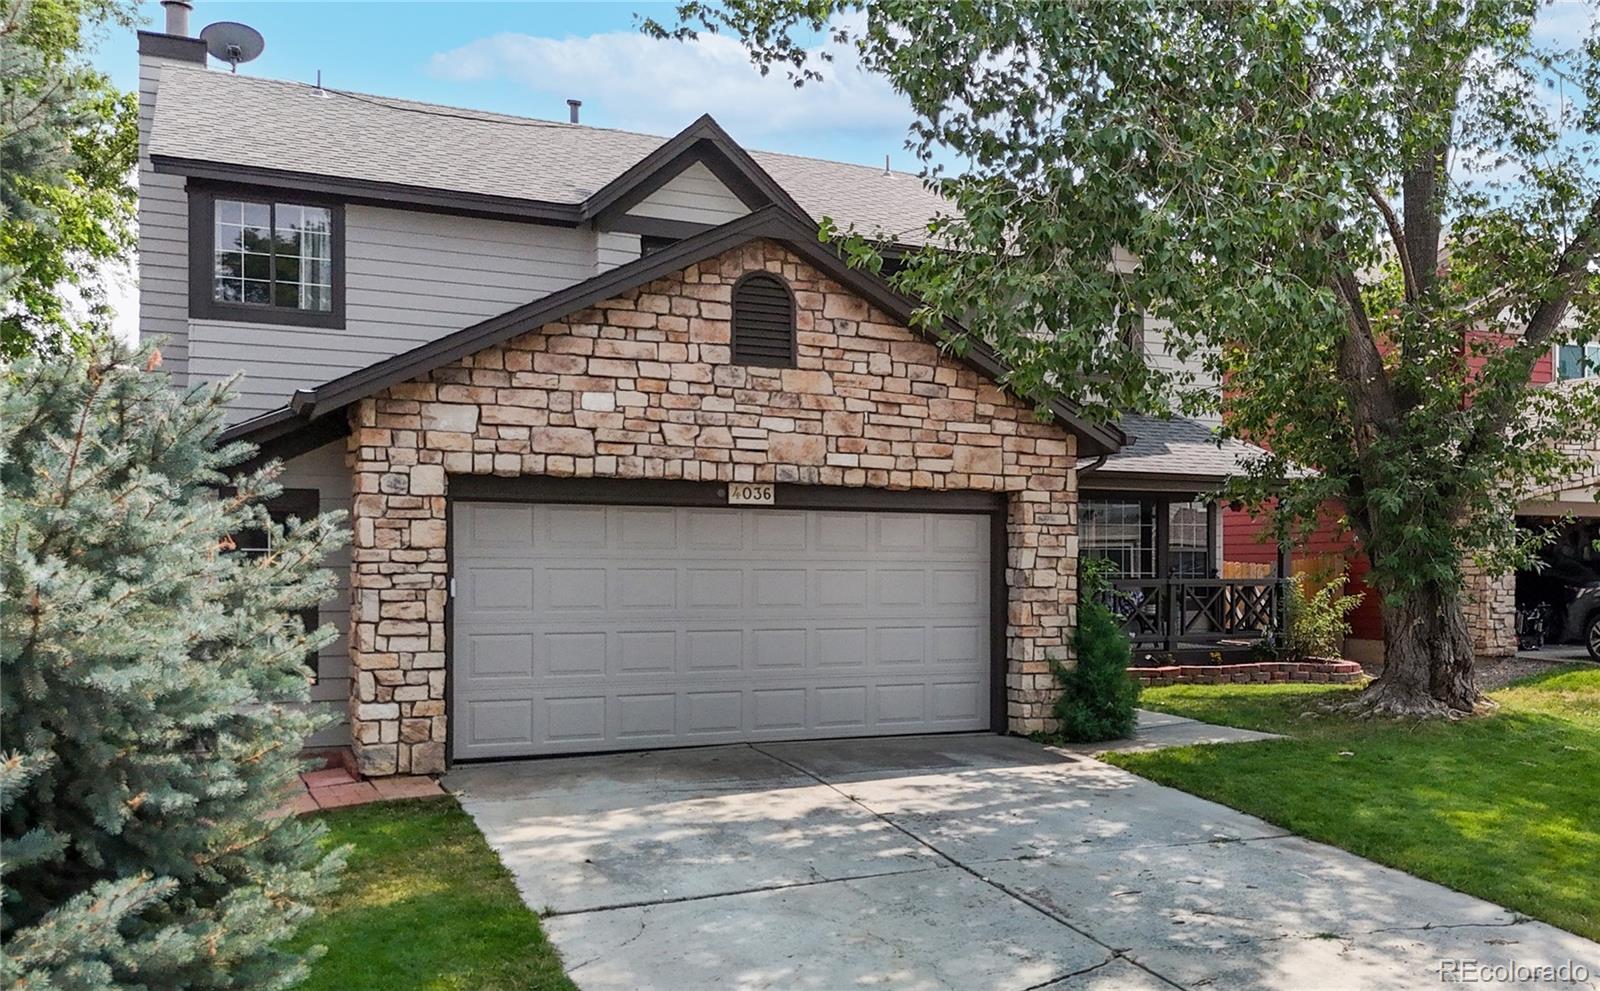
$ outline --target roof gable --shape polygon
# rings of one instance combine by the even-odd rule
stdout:
[[[962,328],[950,321],[940,332],[914,327],[911,317],[918,305],[871,274],[849,267],[834,251],[818,241],[816,227],[779,206],[768,206],[557,292],[310,389],[297,391],[287,407],[235,425],[223,438],[264,441],[295,432],[324,420],[360,399],[526,333],[649,282],[757,239],[780,241],[815,268],[915,332],[941,344],[962,334]],[[1090,423],[1070,403],[1055,399],[1044,404],[1058,422],[1080,436],[1081,452],[1092,456],[1116,451],[1127,439],[1118,428]],[[1004,384],[1008,371],[992,349],[980,342],[971,341],[957,359],[995,382]]]
[[[625,212],[695,164],[702,164],[751,210],[770,205],[779,205],[797,216],[806,216],[804,209],[723,130],[709,114],[698,119],[585,200],[582,209],[585,218],[595,220],[603,226],[606,219]]]

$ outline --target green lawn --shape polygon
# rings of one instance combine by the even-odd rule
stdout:
[[[1502,707],[1496,714],[1452,723],[1364,723],[1318,713],[1320,705],[1356,690],[1348,687],[1296,685],[1175,686],[1145,690],[1140,705],[1209,722],[1287,734],[1290,739],[1249,744],[1194,746],[1148,753],[1110,754],[1106,760],[1149,778],[1257,815],[1302,835],[1334,845],[1594,939],[1600,935],[1600,668],[1577,665],[1530,678],[1493,694]]]
[[[573,988],[534,914],[522,904],[510,876],[453,797],[374,804],[319,814],[329,827],[328,846],[352,845],[342,885],[297,936],[297,947],[321,944],[328,950],[302,988],[317,991],[424,989],[431,991],[515,991]]]

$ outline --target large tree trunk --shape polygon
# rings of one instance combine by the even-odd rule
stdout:
[[[1381,608],[1385,634],[1386,657],[1383,672],[1352,705],[1359,713],[1377,716],[1453,717],[1472,713],[1484,700],[1476,686],[1473,671],[1473,650],[1458,590],[1430,584],[1406,595],[1395,604],[1384,603]]]

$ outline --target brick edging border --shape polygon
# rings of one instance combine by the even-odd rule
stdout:
[[[1365,673],[1358,662],[1330,659],[1289,662],[1255,662],[1231,664],[1177,665],[1130,667],[1127,671],[1144,687],[1178,684],[1293,683],[1350,684],[1362,679]]]

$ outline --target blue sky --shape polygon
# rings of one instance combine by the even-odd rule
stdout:
[[[239,71],[266,77],[312,81],[320,68],[324,83],[332,87],[552,119],[566,119],[566,98],[581,98],[584,123],[669,135],[708,111],[745,146],[878,165],[888,153],[897,168],[916,169],[903,144],[911,114],[886,84],[855,69],[844,52],[826,81],[797,90],[778,74],[763,80],[734,40],[712,36],[693,43],[659,42],[638,33],[636,14],[670,21],[674,5],[631,0],[616,3],[454,2],[237,2],[197,0],[191,22],[194,32],[212,21],[238,20],[257,28],[266,40],[265,54]],[[96,60],[123,87],[136,84],[136,50],[132,32],[116,32],[100,46]],[[160,30],[164,18],[158,2],[142,3],[147,29]]]

